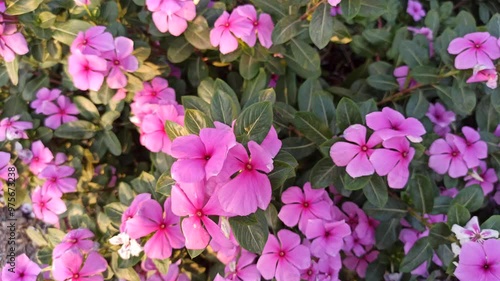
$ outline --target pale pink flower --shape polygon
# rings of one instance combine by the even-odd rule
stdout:
[[[236,281],[261,281],[261,276],[254,261],[256,258],[258,256],[245,250],[242,250],[241,254],[237,261],[230,262],[225,268],[225,275],[227,280]]]
[[[407,13],[413,17],[414,21],[420,21],[424,16],[425,18],[426,13],[422,5],[419,1],[413,0],[409,0],[408,3],[407,9]]]
[[[413,142],[422,142],[422,136],[427,132],[420,121],[412,117],[406,118],[399,112],[389,107],[384,107],[381,111],[373,112],[366,115],[366,123],[368,127],[375,131],[374,135],[376,135],[384,140],[395,137],[406,137]]]
[[[141,193],[143,194],[138,194],[131,203],[131,204],[125,211],[122,215],[120,228],[120,232],[127,232],[127,222],[135,216],[139,210],[143,202],[148,202],[151,198],[151,194],[147,193]]]
[[[457,238],[462,246],[469,242],[474,242],[483,243],[486,239],[497,238],[499,237],[499,232],[495,230],[489,229],[485,229],[481,230],[477,216],[473,216],[467,223],[464,227],[454,224],[451,229],[455,234]]]
[[[91,0],[74,0],[76,5],[79,6],[86,6],[91,4]]]
[[[165,105],[157,106],[156,111],[150,114],[145,115],[140,126],[141,135],[140,140],[141,144],[153,152],[163,152],[169,154],[171,153],[171,141],[166,132],[164,127],[167,120],[175,122],[183,126],[184,115],[181,114],[174,105],[167,104]]]
[[[243,36],[242,40],[247,43],[250,47],[254,46],[258,37],[260,44],[265,47],[269,49],[272,45],[272,39],[271,41],[272,33],[274,28],[274,24],[270,15],[265,13],[261,13],[259,17],[257,17],[257,11],[253,5],[248,4],[246,5],[239,6],[232,11],[238,13],[249,21],[253,27],[249,35],[247,36]]]
[[[35,217],[49,224],[59,225],[59,219],[58,215],[64,213],[67,209],[65,203],[61,200],[60,195],[55,194],[49,191],[45,188],[38,187],[33,191],[32,196],[33,210]]]
[[[187,21],[193,20],[196,16],[196,7],[193,1],[185,0],[147,0],[146,5],[149,11],[153,12],[152,18],[155,25],[159,31],[164,33],[167,32],[175,36],[180,36],[188,27]]]
[[[377,259],[379,253],[377,250],[373,249],[360,256],[356,256],[356,255],[349,252],[346,253],[346,258],[342,261],[345,266],[345,267],[356,272],[359,276],[359,277],[364,278],[366,275],[366,271],[368,267],[368,265]]]
[[[45,103],[43,109],[43,114],[47,115],[47,116],[44,122],[46,127],[56,130],[61,124],[78,120],[78,119],[75,115],[79,114],[79,111],[75,104],[73,104],[69,98],[65,96],[59,96],[57,99],[57,105],[51,102]]]
[[[55,260],[53,264],[52,275],[56,281],[64,281],[68,280],[77,281],[100,281],[104,280],[102,274],[106,270],[108,265],[107,262],[98,252],[94,251],[88,254],[85,260],[82,254],[77,251],[67,251],[59,258]]]
[[[376,136],[372,135],[367,142],[366,139],[366,128],[362,125],[356,124],[348,127],[344,132],[344,137],[348,142],[338,142],[334,143],[330,150],[330,155],[335,165],[343,167],[347,165],[346,169],[347,173],[353,178],[370,175],[374,173],[374,167],[368,159],[374,151],[373,147],[380,143],[380,139]]]
[[[486,82],[486,86],[492,89],[496,89],[498,84],[498,74],[495,68],[490,69],[483,65],[475,65],[473,71],[473,75],[469,78],[467,79],[466,83]]]
[[[344,244],[343,238],[351,234],[351,230],[348,224],[346,224],[344,220],[338,221],[325,221],[321,219],[312,219],[308,221],[305,236],[312,241],[310,248],[311,254],[317,257],[322,257],[325,255],[334,256],[338,255]]]
[[[75,229],[70,231],[65,235],[61,241],[54,249],[52,255],[54,260],[60,257],[66,252],[69,251],[76,251],[81,252],[86,254],[90,252],[94,249],[95,245],[92,239],[94,235],[89,229],[83,228]]]
[[[42,269],[34,262],[30,260],[26,254],[21,254],[15,258],[15,263],[14,272],[10,271],[11,266],[7,263],[3,268],[0,280],[5,281],[36,281],[38,276]],[[1,263],[4,264],[4,262]]]
[[[460,151],[463,157],[463,159],[466,163],[468,168],[478,167],[481,159],[487,158],[488,152],[487,154],[488,148],[486,142],[481,140],[479,132],[468,126],[464,126],[462,129],[462,133],[464,134],[464,138],[458,137],[454,137],[454,142],[457,147]]]
[[[149,103],[156,104],[172,102],[172,103],[176,103],[176,97],[174,89],[170,87],[167,80],[160,77],[155,77],[149,82],[143,82],[143,89],[134,95],[134,102],[131,106],[133,105],[139,107],[145,104]],[[140,109],[138,107],[136,110],[132,110],[133,112]]]
[[[8,24],[0,23],[0,56],[7,62],[11,62],[15,60],[16,54],[21,55],[27,54],[29,51],[27,43],[23,33],[17,32],[16,25],[12,24]]]
[[[114,43],[115,49],[111,51],[104,53],[103,56],[108,62],[108,69],[110,70],[106,80],[109,88],[114,89],[124,88],[127,84],[128,80],[124,72],[133,72],[138,69],[139,63],[136,57],[132,55],[134,44],[132,40],[128,38],[120,36],[120,37],[115,38]]]
[[[32,122],[26,121],[19,121],[21,115],[15,115],[15,116],[3,118],[0,122],[0,142],[7,140],[12,140],[21,138],[24,139],[29,139],[25,131],[25,130],[34,128]]]
[[[234,51],[238,48],[238,42],[237,38],[242,38],[250,35],[253,29],[252,23],[238,13],[234,12],[230,14],[228,12],[224,11],[222,15],[215,21],[214,26],[210,33],[210,40],[211,44],[215,47],[219,46],[221,54],[226,54],[230,53]]]
[[[35,109],[35,113],[39,114],[44,112],[45,105],[50,103],[55,100],[60,96],[62,90],[56,89],[49,90],[49,89],[44,87],[44,88],[39,89],[36,94],[36,99],[31,102],[31,108]]]
[[[300,281],[300,271],[308,268],[311,262],[310,251],[306,246],[300,244],[300,239],[299,235],[283,228],[277,233],[278,239],[273,235],[269,235],[261,256],[260,257],[257,263],[257,267],[263,278],[268,279],[275,277],[277,281]]]
[[[86,55],[78,53],[73,53],[68,60],[68,70],[73,79],[75,87],[81,90],[87,90],[98,91],[100,88],[104,80],[104,75],[108,70],[106,60],[98,56],[94,55]]]
[[[490,281],[499,280],[500,272],[500,240],[496,239],[488,239],[483,244],[479,243],[467,243],[463,245],[459,257],[459,261],[454,273],[457,278],[461,281],[478,280]]]
[[[466,163],[461,152],[457,146],[455,140],[458,136],[447,134],[445,139],[438,139],[432,143],[429,149],[430,156],[429,159],[429,167],[433,169],[436,173],[440,174],[444,174],[448,172],[449,176],[453,178],[461,177],[466,175],[468,170]]]
[[[54,158],[52,152],[48,149],[50,148],[45,147],[41,141],[36,141],[32,143],[31,149],[33,156],[29,164],[29,168],[34,175],[38,175]]]
[[[500,49],[496,41],[497,39],[486,32],[477,32],[468,34],[463,37],[457,38],[451,41],[447,49],[450,54],[459,54],[455,59],[455,67],[458,69],[469,69],[473,68],[477,65],[482,65],[489,69],[494,69],[495,67],[492,61],[500,58]]]
[[[83,32],[79,32],[76,38],[72,43],[70,48],[72,53],[78,53],[90,55],[95,55],[100,56],[104,52],[112,51],[115,48],[112,35],[108,32],[105,32],[106,28],[105,26],[95,26],[90,28]]]
[[[41,171],[38,177],[45,180],[43,187],[48,189],[52,193],[55,195],[60,196],[65,193],[76,192],[77,180],[74,178],[69,177],[74,173],[75,169],[70,166],[64,166],[48,165]]]
[[[8,175],[10,173],[8,167],[9,169],[9,165],[11,157],[10,153],[0,151],[0,178],[6,180],[9,178]],[[15,175],[16,178],[19,176]]]
[[[328,2],[331,6],[336,7],[339,3],[340,5],[341,0],[328,0]]]

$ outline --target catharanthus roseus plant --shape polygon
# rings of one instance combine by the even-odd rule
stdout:
[[[10,245],[0,267],[2,281],[69,280],[172,281],[201,280],[235,281],[434,280],[500,280],[500,147],[500,92],[497,87],[500,62],[500,5],[497,1],[341,0],[309,0],[305,1],[117,0],[0,0],[0,206],[16,221],[15,246]]]

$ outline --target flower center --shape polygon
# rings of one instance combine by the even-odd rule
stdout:
[[[79,274],[77,273],[76,273],[73,275],[73,279],[78,279],[79,278]]]
[[[196,213],[197,216],[201,218],[203,215],[202,211],[200,210],[199,209]]]
[[[118,60],[114,60],[113,63],[115,65],[120,65],[120,61]]]
[[[166,225],[162,223],[160,226],[160,229],[165,229],[166,227]]]
[[[85,65],[84,68],[85,71],[90,71],[90,66],[89,65]]]
[[[304,202],[303,205],[303,207],[308,208],[309,207],[309,203],[308,202]]]
[[[481,46],[481,45],[476,43],[475,46],[475,48],[479,49]]]
[[[483,268],[487,270],[488,268],[489,270],[489,265],[488,264],[484,264]]]
[[[39,157],[35,157],[34,156],[33,161],[38,162],[39,161]]]
[[[251,169],[252,171],[253,167],[249,162],[246,166],[246,169],[250,171]]]
[[[40,202],[39,205],[42,209],[45,207],[45,202]]]
[[[456,151],[454,151],[451,153],[452,157],[456,157],[458,154],[458,152]]]
[[[223,25],[227,28],[230,26],[229,22],[227,22]]]
[[[368,149],[369,148],[365,145],[364,144],[361,148],[362,151],[366,152]]]
[[[210,160],[211,156],[210,155],[206,155],[205,158],[206,161]],[[247,166],[248,166],[248,165],[247,164]]]
[[[307,271],[307,275],[312,275],[313,271],[310,269]]]
[[[21,272],[19,275],[19,277],[22,277],[20,278],[24,277],[25,273],[24,275],[24,272]]]
[[[253,24],[255,27],[259,25],[258,21],[254,21],[256,22],[253,22]]]
[[[83,45],[86,45],[88,42],[85,38],[82,42]]]
[[[284,251],[280,251],[279,254],[280,257],[284,257],[285,256],[285,252]]]
[[[152,91],[151,94],[152,96],[156,96],[157,94],[157,92],[156,91]]]
[[[408,154],[409,153],[405,151],[405,152],[402,153],[403,158],[406,158]]]

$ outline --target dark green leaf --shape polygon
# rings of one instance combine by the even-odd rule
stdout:
[[[7,10],[4,12],[8,15],[12,15],[13,16],[25,14],[33,11],[38,8],[38,6],[44,1],[42,0],[13,0],[15,1],[11,1],[9,5],[7,6]]]
[[[79,31],[84,31],[88,29],[93,26],[89,22],[75,19],[71,19],[67,21],[62,23],[57,23],[51,27],[54,32],[53,34],[53,38],[60,42],[70,46],[77,35]]]
[[[269,232],[267,223],[265,215],[263,211],[259,209],[256,213],[244,217],[238,216],[229,218],[229,222],[233,231],[235,237],[239,244],[245,249],[251,252],[256,253],[261,253],[267,241]]]
[[[165,130],[168,136],[172,141],[176,138],[180,136],[184,136],[189,134],[189,132],[182,126],[175,122],[168,120],[166,120],[165,125]]]
[[[419,65],[423,65],[427,64],[429,56],[428,51],[424,48],[418,45],[416,42],[408,40],[403,40],[399,47],[399,51],[401,55],[404,62],[411,68],[413,68]]]
[[[387,203],[388,197],[388,188],[384,181],[380,176],[376,175],[371,175],[369,181],[363,188],[363,192],[369,202],[378,207],[383,207]]]
[[[206,114],[198,110],[192,109],[186,109],[185,112],[184,123],[185,127],[189,133],[194,134],[199,134],[200,130],[204,128],[210,127],[211,123],[209,119],[206,115]]]
[[[260,62],[255,59],[254,57],[247,54],[242,54],[241,57],[239,65],[239,71],[241,75],[244,79],[249,80],[253,78],[258,74],[260,65]]]
[[[417,93],[411,95],[406,105],[406,115],[409,117],[413,117],[419,119],[423,118],[427,112],[428,108],[429,108],[429,103],[422,92],[418,91]]]
[[[369,76],[367,80],[366,80],[369,85],[376,89],[386,91],[391,91],[399,88],[397,81],[393,75],[381,74],[376,74],[378,75],[373,75]]]
[[[122,146],[115,133],[109,130],[105,130],[103,134],[104,134],[104,142],[107,147],[112,154],[116,156],[120,155],[122,152]]]
[[[93,124],[87,121],[81,120],[77,120],[63,124],[55,130],[54,134],[56,137],[70,139],[74,139],[78,140],[83,139],[88,139],[93,137],[97,131],[97,127]]]
[[[241,139],[246,142],[252,140],[261,143],[267,135],[272,125],[273,119],[273,115],[272,106],[271,102],[264,101],[256,103],[244,109],[240,115],[236,120],[235,128],[235,132],[239,139]]]
[[[433,252],[432,246],[430,242],[430,237],[423,237],[416,241],[413,246],[403,259],[399,268],[401,272],[410,272],[419,266],[424,262],[432,258]]]
[[[484,194],[481,187],[482,186],[476,185],[478,184],[466,187],[457,194],[452,200],[451,204],[458,204],[466,208],[471,212],[478,210],[482,206],[484,199]]]
[[[82,116],[89,120],[96,120],[100,118],[99,112],[96,106],[88,99],[82,96],[75,96],[73,100],[79,111]]]
[[[351,125],[358,124],[362,123],[362,119],[359,107],[355,102],[348,98],[342,98],[337,106],[336,115],[337,129],[342,132]]]
[[[325,3],[321,3],[316,9],[313,14],[309,27],[309,34],[314,44],[320,49],[324,48],[329,42],[334,33],[333,26],[333,18],[330,14],[331,6]]]
[[[310,181],[313,188],[324,188],[334,184],[333,183],[334,171],[335,167],[331,158],[325,157],[319,161],[315,164],[311,171],[310,177]]]
[[[210,42],[210,30],[206,19],[202,15],[198,15],[192,22],[189,22],[189,25],[184,34],[186,40],[190,43],[196,48],[202,50],[213,49]]]
[[[498,231],[500,231],[500,215],[494,215],[490,217],[481,225],[481,229],[492,229]]]
[[[298,112],[294,114],[294,118],[292,121],[293,125],[308,139],[314,142],[319,145],[332,137],[332,134],[326,124],[323,123],[314,113],[310,112]]]
[[[282,44],[287,42],[291,39],[299,34],[301,27],[301,21],[298,16],[294,15],[284,17],[278,21],[273,31],[272,36],[272,41],[274,45]]]
[[[461,225],[465,225],[469,220],[471,216],[469,212],[464,206],[457,204],[453,204],[449,209],[447,215],[447,222],[449,226],[453,226],[455,224]]]
[[[441,223],[434,224],[431,228],[429,235],[430,239],[429,241],[433,247],[433,248],[437,248],[439,245],[444,244],[449,244],[451,243],[449,239],[448,238],[451,234],[451,230],[449,226],[445,223],[439,222]]]
[[[408,191],[411,198],[414,206],[416,210],[422,213],[429,213],[433,210],[434,198],[434,192],[433,188],[434,188],[433,184],[429,178],[423,175],[417,175],[409,181]]]
[[[343,14],[344,17],[349,20],[349,19],[353,19],[359,12],[361,8],[361,0],[343,0],[345,1],[341,1],[340,6],[342,10]]]
[[[397,199],[393,198],[389,198],[386,205],[382,207],[378,207],[374,205],[369,202],[365,203],[363,207],[366,213],[376,219],[383,221],[389,220],[394,218],[399,219],[403,217],[407,214],[407,205],[403,202]]]
[[[399,219],[393,219],[381,222],[377,227],[375,232],[376,244],[377,248],[382,250],[390,248],[398,240],[398,236],[401,228]]]

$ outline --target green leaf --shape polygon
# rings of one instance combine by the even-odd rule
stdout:
[[[427,112],[427,111],[429,107],[429,103],[422,92],[423,91],[419,91],[416,93],[411,95],[406,105],[406,115],[409,117],[413,117],[419,119],[423,118]]]
[[[229,222],[230,224],[236,239],[241,246],[245,249],[251,252],[260,254],[262,251],[267,241],[269,232],[267,223],[264,212],[260,209],[255,213],[245,217],[239,216],[229,218]]]
[[[478,105],[475,111],[476,119],[477,124],[480,130],[485,131],[494,132],[497,126],[500,122],[500,114],[495,110],[495,106],[492,101],[493,97],[493,93],[492,95],[484,95]],[[495,91],[494,93],[500,92],[500,91]]]
[[[139,176],[131,181],[131,184],[134,189],[138,194],[145,193],[149,193],[155,198],[157,197],[156,190],[156,180],[154,176],[148,173],[143,171]]]
[[[282,140],[282,146],[281,150],[289,152],[292,155],[298,160],[299,160],[306,157],[310,155],[315,151],[316,151],[316,146],[314,143],[307,139],[302,137],[289,137]]]
[[[385,29],[367,29],[363,31],[362,36],[371,44],[376,46],[379,45],[386,44],[384,45],[389,45],[392,43],[391,38],[391,32]]]
[[[210,104],[210,108],[211,116],[214,121],[219,121],[228,125],[230,125],[233,120],[237,118],[239,109],[239,104],[235,103],[234,102],[230,95],[225,92],[220,91],[216,91],[212,99]]]
[[[423,175],[418,174],[409,181],[408,187],[408,191],[411,198],[414,206],[416,210],[422,213],[429,213],[433,210],[434,198],[435,193],[433,184],[429,178]]]
[[[466,187],[459,192],[452,200],[451,204],[458,204],[466,208],[471,212],[478,210],[482,206],[484,199],[484,194],[482,189],[480,185],[475,184],[471,186]]]
[[[35,97],[35,95],[38,91],[39,90],[44,87],[49,87],[49,77],[46,75],[41,75],[29,81],[25,86],[22,92],[22,96],[24,100],[28,101],[32,101]]]
[[[348,127],[355,124],[360,124],[363,122],[359,107],[355,102],[348,98],[342,98],[337,106],[336,113],[336,121],[338,130],[342,132]]]
[[[431,245],[435,248],[442,244],[450,244],[448,237],[452,234],[451,231],[450,227],[445,223],[440,222],[440,223],[435,224],[431,227],[429,235]]]
[[[26,234],[34,245],[38,247],[44,247],[48,245],[47,241],[44,237],[42,233],[38,230],[32,227],[30,227],[26,229]]]
[[[395,242],[398,241],[398,236],[401,228],[400,224],[400,220],[396,219],[392,219],[390,220],[381,222],[377,227],[375,234],[376,244],[377,248],[383,250],[392,247]]]
[[[369,177],[369,181],[363,188],[363,192],[369,202],[375,206],[379,207],[383,207],[387,203],[388,197],[388,188],[381,176],[373,175]]]
[[[51,27],[54,32],[52,37],[58,41],[70,46],[76,37],[78,32],[86,30],[93,26],[89,22],[75,19],[71,19],[67,21],[62,23],[57,23]]]
[[[348,173],[344,174],[344,188],[347,190],[351,190],[351,191],[363,189],[368,183],[370,180],[370,176],[363,176],[361,177],[353,178],[349,175],[347,174]]]
[[[210,111],[210,105],[201,98],[196,96],[182,96],[182,105],[187,109],[193,109],[198,110],[204,113],[209,113]],[[206,80],[205,80],[199,85],[201,86]]]
[[[168,120],[166,120],[165,125],[165,130],[168,136],[172,141],[176,138],[180,136],[185,136],[189,134],[189,132],[182,126],[175,122]]]
[[[285,151],[281,150],[274,159],[273,164],[274,168],[268,175],[269,179],[270,179],[273,190],[279,189],[284,183],[287,179],[295,177],[295,169],[297,168],[298,164],[295,158],[289,153]]]
[[[113,122],[120,117],[120,112],[116,111],[107,111],[107,112],[103,114],[99,122],[102,127],[106,130],[111,130],[113,127]]]
[[[200,255],[200,254],[204,252],[205,249],[191,250],[193,249],[187,249],[187,251],[191,259],[193,259]]]
[[[265,89],[268,84],[266,71],[262,68],[258,71],[258,75],[250,81],[245,81],[244,92],[241,99],[241,103],[246,107],[259,101],[260,91]]]
[[[208,25],[207,21],[203,16],[199,15],[193,21],[189,23],[188,27],[184,33],[186,40],[190,43],[196,48],[202,50],[213,49],[210,42],[210,29]]]
[[[107,147],[109,150],[113,155],[117,156],[121,155],[122,151],[122,147],[120,142],[118,138],[115,133],[109,130],[105,130],[103,133],[104,138],[104,142]]]
[[[14,16],[19,15],[25,14],[33,11],[38,8],[38,6],[44,1],[42,0],[14,0],[8,5],[5,14]]]
[[[327,125],[320,120],[314,113],[310,112],[296,112],[292,121],[293,125],[308,139],[319,145],[323,143],[332,137],[332,134]]]
[[[411,271],[419,266],[424,262],[432,258],[433,252],[432,246],[430,242],[430,237],[423,237],[416,241],[413,246],[403,259],[400,266],[399,270],[406,273]]]
[[[167,51],[167,57],[170,62],[175,63],[180,63],[184,61],[189,58],[194,51],[194,49],[192,45],[186,40],[182,37],[177,37],[171,42]]]
[[[418,45],[416,42],[408,40],[403,40],[399,47],[399,51],[405,64],[409,66],[412,69],[420,64],[422,66],[427,64],[429,56],[428,50]]]
[[[309,25],[309,34],[313,43],[320,49],[324,48],[329,42],[334,33],[333,24],[334,26],[333,17],[330,15],[331,5],[324,3],[317,7],[312,16],[311,21]]]
[[[494,215],[490,217],[481,225],[481,229],[492,229],[498,231],[500,231],[500,215]]]
[[[285,17],[278,21],[273,31],[272,36],[272,41],[274,45],[282,44],[287,42],[291,39],[299,34],[301,27],[302,23],[298,16],[294,15],[290,15]]]
[[[366,281],[378,281],[383,280],[384,274],[386,273],[387,265],[381,262],[380,259],[378,259],[374,261],[369,263],[366,272],[366,278],[365,276]]]
[[[335,118],[335,109],[333,101],[333,97],[327,92],[323,91],[318,79],[308,79],[299,87],[298,99],[299,111],[310,111],[316,114],[322,121],[324,123],[327,125]]]
[[[171,263],[171,260],[169,259],[162,259],[164,260],[156,259],[152,259],[153,262],[157,270],[163,275],[163,274],[167,274],[168,271]]]
[[[456,112],[463,115],[470,115],[473,111],[476,105],[476,95],[473,90],[461,83],[456,83],[456,81],[451,89],[451,97],[453,101]]]
[[[172,187],[176,184],[176,181],[172,179],[169,172],[164,172],[159,178],[156,185],[155,190],[159,193],[166,196],[170,196]]]
[[[407,205],[403,202],[397,199],[393,198],[389,198],[386,204],[382,207],[378,207],[367,201],[363,207],[363,208],[367,214],[378,220],[384,221],[392,219],[399,219],[404,217],[407,213]]]
[[[285,17],[288,13],[287,8],[279,2],[275,0],[252,0],[251,2],[255,4],[255,6],[261,9],[265,12],[274,15],[278,16],[280,18]]]
[[[97,127],[93,124],[87,121],[81,120],[76,120],[68,123],[64,123],[59,127],[55,130],[54,134],[56,137],[70,139],[78,140],[85,139],[89,139],[93,137],[97,131]]]
[[[331,158],[325,157],[317,162],[314,166],[311,171],[310,177],[310,181],[313,188],[324,188],[333,185],[334,179],[334,171],[335,167]]]
[[[424,84],[430,84],[437,83],[439,80],[438,72],[439,72],[437,68],[430,66],[424,65],[426,66],[416,66],[412,69],[411,70],[410,75],[418,82]]]
[[[496,13],[491,17],[487,25],[487,30],[492,36],[496,37],[500,37],[500,14]]]
[[[312,111],[314,100],[314,94],[323,90],[319,79],[313,78],[312,78],[305,80],[299,88],[298,95],[298,107],[300,111]]]
[[[241,55],[241,57],[239,65],[239,71],[241,75],[244,79],[249,80],[253,79],[259,72],[260,62],[257,60],[252,56],[245,53]]]
[[[341,1],[340,6],[342,10],[343,14],[342,15],[348,20],[353,19],[359,12],[361,8],[361,0],[343,0],[345,1]]]
[[[457,204],[452,204],[447,213],[447,224],[451,227],[455,224],[461,225],[465,225],[469,220],[471,216],[468,210],[464,206]]]
[[[476,31],[476,22],[474,16],[470,13],[464,10],[462,10],[457,16],[455,19],[456,23],[456,27],[455,30],[457,33],[459,37],[461,37],[469,33],[472,33]]]
[[[194,134],[199,134],[200,130],[204,128],[210,127],[211,123],[209,119],[206,115],[206,114],[198,110],[192,109],[186,109],[185,111],[184,124],[185,127],[189,133]]]
[[[394,76],[393,75],[383,74],[379,74],[375,75],[372,75],[367,78],[367,83],[374,88],[379,90],[386,91],[390,91],[395,90],[399,88],[399,86]]]
[[[90,121],[99,119],[100,116],[97,107],[88,99],[83,96],[74,96],[73,101],[77,107],[81,115]]]
[[[290,51],[287,51],[284,55],[287,62],[288,66],[296,72],[300,76],[304,78],[319,77],[321,73],[320,62],[320,58],[318,52],[314,48],[307,44],[302,41],[298,40],[292,39],[290,46]]]
[[[125,205],[129,206],[135,197],[136,195],[134,191],[132,189],[128,184],[124,182],[120,182],[118,186],[118,191],[120,202]]]
[[[271,102],[265,101],[256,103],[244,109],[240,115],[236,120],[235,127],[235,132],[238,138],[243,140],[245,142],[252,140],[258,143],[262,142],[269,132],[271,128],[273,120],[273,115],[272,106]]]
[[[195,87],[199,85],[201,81],[207,77],[208,77],[208,69],[207,65],[203,61],[201,57],[197,57],[194,61],[193,59],[189,64],[188,71],[188,78],[191,84]]]
[[[7,72],[11,82],[13,85],[17,85],[19,81],[19,73],[18,75],[19,70],[19,66],[18,61],[19,59],[16,55],[16,57],[13,61],[9,62],[4,62],[6,67]]]
[[[439,29],[440,25],[440,20],[438,11],[434,10],[430,10],[427,14],[425,18],[425,25],[432,30],[433,34],[438,34]]]

